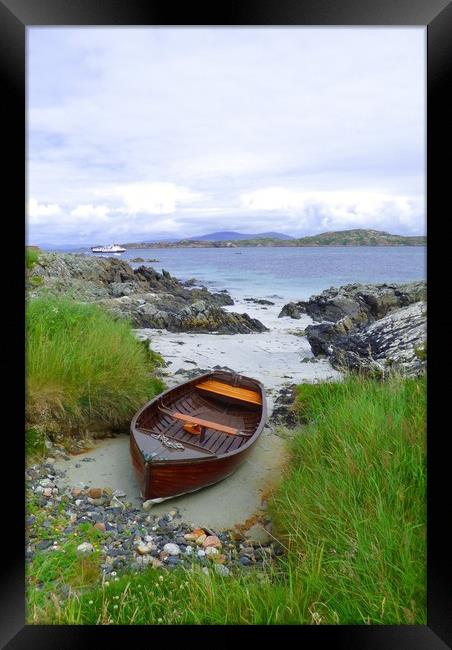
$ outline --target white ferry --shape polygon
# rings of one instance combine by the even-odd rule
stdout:
[[[126,249],[117,244],[112,244],[114,245],[92,247],[91,249],[93,253],[121,253],[126,251]]]

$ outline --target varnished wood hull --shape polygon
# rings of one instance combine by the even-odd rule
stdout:
[[[256,422],[254,434],[249,439],[241,442],[229,441],[224,434],[211,434],[212,448],[225,449],[228,445],[230,450],[223,453],[200,453],[187,447],[185,452],[165,450],[167,457],[150,459],[146,456],[154,449],[158,449],[156,441],[143,433],[143,429],[140,430],[140,422],[151,423],[152,431],[162,424],[153,415],[153,410],[162,399],[171,399],[175,393],[175,399],[184,400],[184,386],[190,391],[194,382],[216,374],[210,373],[164,393],[141,409],[134,418],[131,425],[130,449],[134,472],[144,499],[165,499],[195,491],[216,483],[230,476],[244,461],[251,451],[265,424],[266,416],[266,407],[265,396],[262,385],[257,381],[246,378],[248,386],[255,385],[262,396],[262,406],[246,409],[241,405],[236,405],[232,417],[244,417],[246,421]],[[176,425],[172,425],[175,439],[183,440],[187,446],[193,438],[184,434],[180,423],[180,430]],[[166,424],[171,430],[171,425]],[[238,445],[234,450],[234,445]]]

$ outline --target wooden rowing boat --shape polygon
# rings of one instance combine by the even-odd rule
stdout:
[[[164,392],[149,402],[136,413],[131,423],[130,449],[134,471],[144,499],[160,501],[214,484],[232,474],[247,457],[265,425],[267,415],[266,400],[263,386],[259,381],[230,372],[217,371],[207,373]]]

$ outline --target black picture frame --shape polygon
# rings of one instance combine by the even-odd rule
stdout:
[[[3,151],[5,196],[12,204],[2,223],[13,227],[13,237],[7,234],[7,281],[4,286],[8,308],[2,318],[4,349],[1,360],[5,383],[3,393],[3,462],[13,468],[10,478],[3,478],[1,519],[3,531],[0,536],[6,545],[1,556],[0,644],[13,650],[28,648],[48,650],[77,647],[91,643],[128,642],[140,635],[146,643],[167,641],[177,633],[184,644],[191,638],[197,643],[206,643],[206,634],[226,641],[236,626],[203,628],[178,627],[148,630],[144,627],[38,626],[25,625],[24,531],[25,497],[23,468],[24,450],[22,430],[24,407],[24,307],[20,284],[25,285],[23,258],[16,254],[24,246],[25,228],[22,209],[25,191],[25,33],[27,27],[41,25],[210,25],[270,25],[425,26],[427,33],[427,184],[428,240],[427,271],[430,310],[428,327],[429,349],[428,412],[428,624],[423,626],[296,626],[289,628],[295,638],[310,648],[325,643],[337,648],[368,650],[396,649],[433,650],[450,647],[452,636],[450,561],[450,545],[446,531],[448,504],[447,497],[448,457],[443,448],[447,434],[447,410],[437,428],[433,416],[442,413],[441,406],[448,403],[444,382],[440,380],[440,355],[444,355],[443,328],[448,324],[439,313],[442,295],[439,277],[434,275],[434,259],[448,260],[446,245],[450,240],[444,233],[446,213],[449,163],[444,163],[439,153],[450,151],[450,109],[445,97],[447,82],[451,77],[452,23],[452,4],[450,0],[284,0],[250,2],[237,0],[210,6],[187,4],[179,6],[143,0],[0,0],[0,61],[2,80],[3,133],[8,141]],[[276,625],[276,630],[265,627],[264,635],[285,634],[288,630]],[[251,640],[256,630],[240,628],[239,633]]]

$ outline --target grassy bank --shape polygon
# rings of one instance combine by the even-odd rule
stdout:
[[[385,382],[352,377],[340,384],[323,384],[299,387],[297,409],[305,422],[290,442],[291,462],[270,501],[274,534],[286,547],[287,553],[275,563],[265,565],[262,571],[241,571],[223,578],[211,570],[206,576],[198,566],[193,571],[149,569],[140,574],[114,578],[108,583],[77,591],[64,600],[57,595],[63,569],[54,583],[46,582],[38,597],[34,587],[37,573],[48,563],[66,562],[72,551],[65,555],[60,551],[35,556],[29,568],[28,623],[90,624],[178,624],[426,624],[425,545],[425,439],[426,393],[425,378],[405,380],[395,377]],[[90,564],[85,573],[94,581],[95,570]]]
[[[80,429],[127,425],[134,412],[140,405],[163,389],[161,381],[156,378],[153,372],[159,360],[157,355],[152,355],[134,336],[129,325],[123,321],[116,321],[95,305],[80,304],[60,298],[40,298],[29,301],[26,310],[26,373],[28,437],[32,439],[37,429],[62,432]]]

